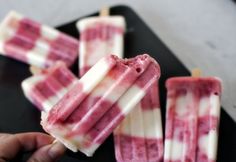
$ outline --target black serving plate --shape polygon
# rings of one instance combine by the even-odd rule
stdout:
[[[0,56],[0,132],[5,132],[12,133],[36,131],[43,132],[43,131],[40,125],[40,113],[23,95],[20,84],[23,79],[30,76],[28,65],[2,56]],[[185,76],[190,74],[186,68],[163,43],[134,11],[130,8],[126,6],[116,6],[111,8],[111,15],[122,15],[125,17],[127,25],[127,30],[125,36],[125,57],[132,57],[138,54],[148,53],[158,61],[160,65],[162,73],[160,81],[160,96],[163,124],[163,128],[164,128],[166,96],[165,82],[167,78],[177,76]],[[218,153],[218,158],[217,162],[236,162],[236,125],[232,118],[222,109],[221,114]],[[74,153],[69,151],[62,157],[61,162],[115,162],[113,143],[112,134],[96,152],[93,157],[88,158],[81,153]],[[58,27],[59,30],[77,38],[80,36],[74,24],[77,20]],[[14,161],[20,162],[25,160],[30,153],[16,157],[18,158]],[[72,68],[73,72],[77,75],[77,63]]]

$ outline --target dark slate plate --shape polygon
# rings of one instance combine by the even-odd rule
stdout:
[[[5,57],[0,56],[0,132],[6,132],[11,133],[35,131],[43,132],[43,131],[39,123],[40,119],[40,112],[28,101],[27,101],[22,92],[20,85],[22,80],[29,76],[28,65],[19,62]],[[186,68],[174,55],[162,42],[136,13],[130,8],[126,6],[116,6],[111,8],[111,15],[122,15],[126,18],[127,26],[127,32],[125,36],[125,57],[132,57],[138,54],[148,53],[158,61],[161,67],[162,73],[160,81],[160,97],[162,112],[163,125],[164,125],[165,113],[165,108],[166,90],[164,84],[167,78],[175,76],[182,76],[189,75],[189,72]],[[219,137],[218,158],[218,162],[236,162],[236,124],[228,114],[222,109],[221,114],[221,120]],[[80,153],[75,153],[67,151],[66,155],[59,161],[66,162],[115,162],[113,143],[112,136],[110,136],[102,146],[98,149],[93,157],[89,158]],[[74,21],[58,27],[58,29],[68,34],[77,38],[79,34],[76,29],[75,24],[76,21]],[[17,156],[16,161],[24,161],[30,153]],[[72,69],[77,75],[77,64],[75,64]]]

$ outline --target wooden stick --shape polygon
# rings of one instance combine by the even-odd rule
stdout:
[[[110,12],[110,11],[109,7],[106,6],[102,8],[99,14],[99,16],[109,16]]]
[[[191,74],[192,77],[201,77],[202,73],[202,71],[198,68],[194,68],[196,69],[192,69]]]
[[[42,69],[39,68],[35,66],[30,66],[29,71],[30,69],[30,72],[34,75],[38,74],[42,72]]]
[[[53,145],[55,146],[56,144],[56,147],[62,149],[60,150],[65,150],[65,152],[67,148],[63,145],[65,144],[63,144],[59,141],[58,140],[54,140],[52,144]]]

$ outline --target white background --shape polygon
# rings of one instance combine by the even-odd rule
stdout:
[[[199,67],[204,71],[204,75],[222,77],[224,88],[222,103],[227,112],[236,120],[236,71],[235,67],[236,61],[236,4],[231,0],[141,0],[111,0],[109,1],[101,0],[94,1],[88,0],[6,0],[0,0],[0,20],[6,15],[8,11],[13,9],[45,24],[55,26],[94,12],[107,5],[126,4],[133,8],[144,20],[151,28],[190,70],[195,67]]]

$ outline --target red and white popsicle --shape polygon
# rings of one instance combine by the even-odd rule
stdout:
[[[41,24],[35,21],[23,16],[17,12],[11,11],[0,24],[0,52],[1,54],[18,60],[41,68],[45,68],[53,65],[58,60],[65,62],[67,66],[71,66],[75,61],[78,56],[78,40],[75,39],[54,29],[47,26]]]
[[[216,158],[218,137],[218,130],[220,111],[221,82],[219,79],[212,77],[176,77],[170,79],[166,81],[167,93],[167,101],[166,124],[165,145],[164,162],[215,162]]]
[[[47,69],[43,70],[36,74],[26,79],[22,82],[22,88],[25,95],[27,99],[28,99],[38,108],[46,112],[50,110],[65,94],[76,82],[78,80],[74,74],[66,67],[65,63],[61,62],[57,62],[55,65]]]
[[[123,58],[123,44],[125,28],[125,21],[123,16],[109,16],[109,8],[104,8],[101,12],[100,16],[96,16],[82,19],[77,22],[77,27],[80,33],[79,54],[80,55],[79,62],[79,66],[80,76],[82,76],[99,60],[105,56],[109,54],[113,54],[119,56],[117,57]]]
[[[116,129],[114,132],[115,150],[117,162],[161,162],[163,159],[163,155],[164,151],[163,144],[162,128],[161,115],[159,100],[158,84],[158,80],[156,80],[148,91],[144,98],[138,103],[132,111]]]
[[[57,104],[47,113],[43,114],[42,119],[42,126],[47,132],[63,143],[69,148],[74,151],[79,150],[89,156],[91,156],[94,152],[112,132],[125,117],[140,101],[144,97],[148,90],[160,76],[160,71],[159,66],[154,59],[145,54],[146,55],[140,55],[131,59],[120,59],[116,56],[112,55],[107,56],[102,59],[89,70]]]

